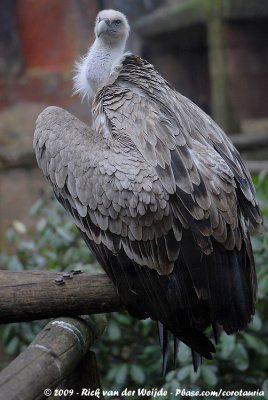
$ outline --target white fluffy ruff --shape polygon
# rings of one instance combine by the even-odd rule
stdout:
[[[86,54],[80,58],[75,64],[74,72],[75,74],[73,78],[74,84],[74,94],[79,94],[81,97],[83,102],[86,98],[87,102],[94,94],[88,81],[87,76],[87,60],[88,54]]]

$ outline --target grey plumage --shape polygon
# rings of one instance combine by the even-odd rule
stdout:
[[[139,318],[150,317],[160,322],[179,339],[189,345],[193,351],[196,367],[199,363],[198,354],[210,358],[214,348],[203,332],[210,324],[219,325],[228,333],[244,328],[253,315],[256,292],[256,276],[248,230],[250,225],[256,230],[260,230],[262,223],[255,197],[255,192],[248,172],[231,142],[215,122],[194,104],[173,89],[154,69],[149,63],[134,55],[126,55],[121,58],[108,81],[96,91],[92,108],[93,123],[91,129],[62,109],[50,106],[38,117],[34,140],[37,161],[59,200],[70,213],[88,245],[96,255],[115,284],[122,299],[130,313]]]

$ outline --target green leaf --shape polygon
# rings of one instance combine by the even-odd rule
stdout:
[[[251,240],[253,249],[254,249],[254,252],[261,252],[263,249],[263,242],[261,238],[259,237],[261,236],[252,236]]]
[[[220,351],[218,354],[220,358],[224,359],[224,360],[229,358],[235,347],[235,336],[233,335],[228,335],[224,332],[223,332],[220,338]]]
[[[261,299],[265,298],[268,293],[268,275],[266,275],[258,279],[258,297]]]
[[[154,344],[155,345],[148,345],[144,348],[143,353],[145,355],[150,357],[151,356],[157,352],[158,350],[159,352],[159,346]]]
[[[171,381],[175,378],[176,372],[177,371],[174,370],[170,371],[167,373],[165,378],[166,382],[170,382]]]
[[[192,366],[191,365],[187,365],[179,369],[178,374],[177,372],[177,377],[179,381],[180,381],[184,380],[190,376],[190,374]]]
[[[14,241],[15,237],[15,233],[13,229],[11,228],[10,228],[6,230],[5,235],[6,240],[10,243],[12,243]]]
[[[6,346],[5,351],[6,349],[7,354],[11,356],[15,356],[19,347],[19,341],[17,337],[13,337]]]
[[[27,228],[26,227],[21,221],[15,220],[14,219],[13,224],[14,228],[17,232],[21,234],[25,234],[27,232]]]
[[[128,365],[126,364],[122,364],[117,370],[116,379],[115,377],[115,382],[119,385],[123,385],[126,381],[128,370]]]
[[[181,388],[181,386],[179,382],[177,381],[179,380],[173,379],[172,381],[167,384],[164,385],[164,389],[168,390],[169,392],[174,394],[175,392],[176,394],[176,390]],[[169,398],[172,399],[172,400],[176,398],[176,399],[180,399],[181,398],[173,395],[174,396]]]
[[[21,250],[32,251],[30,252],[36,251],[36,244],[32,240],[30,241],[21,241],[19,245],[19,249]]]
[[[108,336],[111,340],[115,340],[119,339],[121,335],[120,330],[118,326],[115,321],[111,320],[110,319],[108,326],[107,333],[108,331]]]
[[[193,383],[197,382],[199,380],[201,373],[201,368],[198,368],[197,372],[196,373],[191,365],[190,376],[190,382]]]
[[[140,367],[136,365],[131,365],[130,370],[130,375],[135,382],[139,384],[143,384],[145,381],[145,375],[141,367]]]
[[[117,372],[118,368],[119,367],[112,367],[109,371],[107,375],[106,374],[106,379],[111,382],[113,382],[114,381],[118,371]]]
[[[69,242],[71,242],[73,239],[73,235],[69,232],[60,227],[56,227],[56,230],[59,235],[65,240]]]
[[[189,347],[184,344],[185,343],[180,343],[180,346],[178,354],[178,359],[181,363],[186,364],[186,363],[189,364],[190,358],[190,351]]]
[[[11,256],[8,261],[8,269],[12,271],[20,271],[24,270],[24,268],[22,264],[18,258],[17,256]]]
[[[130,320],[129,315],[121,313],[116,313],[115,315],[115,319],[119,322],[118,323],[128,326],[132,325],[131,324],[131,318]]]
[[[25,339],[28,343],[29,344],[33,341],[36,335],[36,333],[33,328],[33,325],[28,323],[22,323],[20,327],[20,331],[21,330],[23,335]]]
[[[44,205],[44,199],[40,199],[36,201],[30,210],[30,215],[35,215],[39,213],[43,207]]]
[[[41,218],[38,222],[36,226],[38,231],[40,232],[44,230],[47,225],[47,220],[45,218]]]
[[[201,375],[203,378],[205,383],[209,386],[214,386],[216,385],[218,380],[215,372],[216,368],[213,366],[207,366],[205,365],[201,367]]]
[[[268,354],[268,349],[266,343],[262,340],[256,336],[251,335],[253,334],[243,333],[243,337],[244,337],[249,348],[254,350],[258,353],[264,355]]]
[[[249,359],[248,354],[244,346],[240,343],[238,343],[232,356],[232,358],[237,369],[241,371],[245,371],[249,366]]]
[[[6,325],[3,330],[2,333],[2,340],[4,344],[7,343],[8,343],[9,339],[11,339],[14,334],[14,325],[9,324],[11,325]]]
[[[252,320],[249,325],[249,328],[255,331],[259,331],[261,329],[262,325],[262,321],[260,317],[258,312],[256,312]]]

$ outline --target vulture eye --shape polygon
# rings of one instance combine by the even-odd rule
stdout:
[[[120,25],[122,21],[119,19],[118,19],[114,21],[114,23],[117,27],[118,26]]]

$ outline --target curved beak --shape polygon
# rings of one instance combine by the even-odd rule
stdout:
[[[103,19],[105,20],[102,20],[98,23],[96,31],[98,37],[103,33],[107,31],[109,26],[109,20],[107,19]]]

